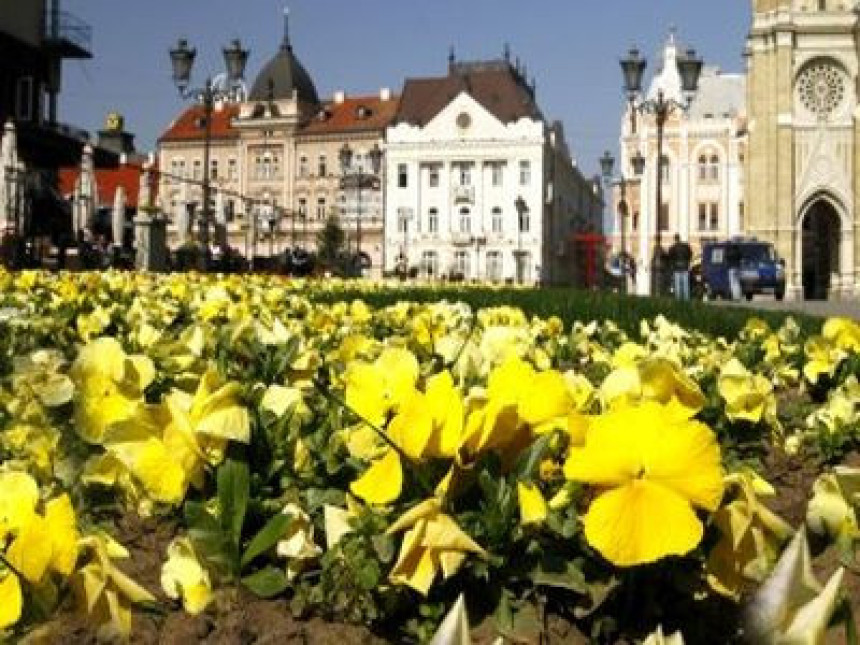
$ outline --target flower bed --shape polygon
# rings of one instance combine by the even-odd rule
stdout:
[[[651,301],[629,299],[625,322],[586,321],[575,297],[560,306],[560,292],[462,290],[440,293],[238,276],[0,273],[0,626],[10,635],[32,634],[54,640],[82,634],[145,641],[165,633],[186,638],[263,638],[262,624],[284,639],[326,629],[335,641],[429,640],[455,606],[442,630],[470,618],[478,640],[498,635],[528,641],[550,632],[574,639],[660,642],[674,632],[689,642],[821,642],[828,628],[850,630],[857,601],[855,559],[860,483],[857,462],[860,330],[856,322],[750,318],[738,326],[735,312],[720,315],[732,338],[712,336],[658,316],[631,323]],[[513,299],[533,311],[559,311],[541,318],[500,303]],[[485,304],[474,309],[456,298]]]

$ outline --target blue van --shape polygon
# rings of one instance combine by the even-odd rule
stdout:
[[[702,250],[701,279],[704,296],[711,298],[732,298],[729,270],[731,264],[735,264],[738,271],[741,292],[747,300],[751,300],[755,294],[772,293],[777,300],[783,300],[785,293],[785,261],[779,258],[772,244],[754,239],[733,239],[726,241],[705,243]]]

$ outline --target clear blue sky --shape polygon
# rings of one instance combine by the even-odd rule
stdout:
[[[747,0],[704,2],[695,0],[434,0],[291,0],[291,34],[295,52],[313,77],[322,98],[342,88],[349,93],[372,93],[385,86],[399,92],[405,77],[444,74],[450,45],[461,60],[500,57],[506,41],[537,78],[539,102],[547,118],[562,120],[575,157],[588,175],[596,172],[603,149],[616,150],[623,99],[618,59],[635,43],[647,54],[652,72],[656,54],[673,24],[682,43],[694,46],[707,62],[732,72],[743,71],[742,52],[751,12]],[[65,62],[61,119],[96,132],[109,111],[116,110],[125,115],[128,129],[137,134],[138,149],[148,150],[183,106],[172,83],[168,49],[181,35],[199,49],[194,81],[223,69],[220,47],[238,36],[251,50],[247,76],[250,83],[259,69],[276,51],[281,38],[283,2],[272,0],[152,0],[140,3],[122,0],[64,0],[64,8],[93,25],[93,60]]]

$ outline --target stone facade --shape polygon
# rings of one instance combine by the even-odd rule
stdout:
[[[613,196],[612,242],[617,253],[623,248],[636,262],[635,292],[643,295],[652,290],[651,262],[658,239],[657,228],[659,216],[659,244],[664,251],[670,246],[676,233],[691,244],[696,254],[703,242],[739,235],[745,231],[744,175],[743,170],[746,145],[745,81],[744,75],[721,72],[717,67],[704,66],[697,90],[686,111],[679,107],[686,104],[677,67],[677,57],[682,50],[672,34],[667,42],[645,98],[653,101],[662,90],[664,99],[677,104],[664,124],[662,174],[662,212],[657,215],[657,127],[653,114],[632,113],[629,105],[622,118],[621,155],[620,170],[625,180],[624,190],[617,186]],[[635,176],[631,161],[637,153],[645,158],[643,176]]]
[[[211,124],[209,176],[212,194],[210,207],[218,219],[226,220],[226,243],[247,257],[278,256],[291,247],[315,251],[317,236],[330,216],[338,219],[345,232],[347,247],[353,253],[361,252],[370,256],[370,275],[381,276],[383,247],[380,179],[369,181],[368,151],[383,144],[385,130],[397,110],[398,100],[387,88],[372,96],[347,97],[341,91],[329,100],[319,100],[312,79],[295,56],[286,28],[280,50],[259,72],[250,92],[215,106]],[[178,234],[177,223],[198,220],[202,207],[202,191],[205,123],[201,106],[188,108],[159,139],[160,195],[163,210],[170,214],[169,243],[174,248],[189,237]],[[354,166],[349,173],[362,169],[362,188],[344,181],[339,155],[346,144],[354,151]],[[177,211],[189,210],[189,218]]]
[[[548,124],[537,107],[534,90],[508,60],[459,63],[451,60],[448,76],[407,80],[395,124],[388,129],[386,147],[387,173],[385,221],[385,270],[409,270],[425,278],[450,278],[527,283],[572,283],[574,270],[573,232],[598,231],[603,197],[592,181],[585,179],[572,163],[560,123]]]
[[[839,0],[752,0],[752,24],[747,42],[748,80],[749,150],[746,162],[748,182],[747,232],[775,243],[780,255],[786,259],[789,295],[814,298],[857,294],[860,290],[857,260],[860,255],[858,224],[860,164],[860,123],[858,119],[858,15],[852,4]]]

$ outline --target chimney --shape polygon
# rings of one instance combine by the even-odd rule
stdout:
[[[346,96],[344,91],[340,90],[341,91],[336,91],[334,94],[334,103],[336,104],[340,104],[344,103]]]
[[[391,92],[390,88],[381,88],[380,91],[380,100],[384,102],[387,101],[391,100]]]

